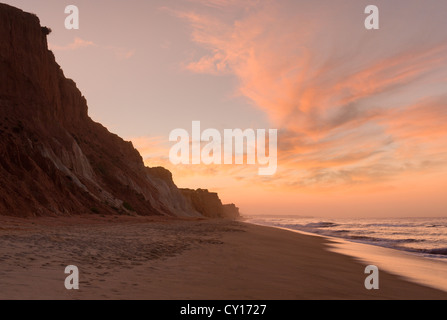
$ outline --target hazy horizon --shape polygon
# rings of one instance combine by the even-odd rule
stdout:
[[[173,172],[174,181],[181,188],[207,188],[218,193],[224,203],[235,203],[245,215],[293,215],[321,217],[447,217],[445,189],[447,178],[447,32],[445,25],[446,2],[436,1],[330,1],[301,1],[221,0],[91,1],[81,0],[74,3],[80,9],[80,30],[65,30],[65,4],[55,0],[12,0],[3,2],[38,15],[42,24],[52,29],[48,42],[66,76],[73,79],[87,99],[91,118],[125,139],[133,142],[149,166],[164,166]],[[278,129],[278,171],[273,177],[258,176],[256,166],[220,165],[174,165],[169,162],[169,133],[176,128],[191,130],[191,121],[202,121],[203,128],[228,129]],[[371,3],[380,8],[380,30],[366,30],[364,9]]]

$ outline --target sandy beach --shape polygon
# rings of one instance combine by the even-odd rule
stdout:
[[[94,216],[79,218],[56,218],[22,219],[0,217],[0,299],[154,299],[158,300],[179,299],[239,299],[244,300],[261,299],[284,300],[307,299],[447,299],[447,293],[409,282],[397,276],[380,271],[380,290],[369,291],[364,288],[365,266],[351,257],[328,251],[329,240],[288,231],[236,222],[212,220],[159,220],[155,218],[131,217],[105,217]],[[69,291],[64,288],[65,268],[69,265],[77,265],[80,273],[80,289]]]

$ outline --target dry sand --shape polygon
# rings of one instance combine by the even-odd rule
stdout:
[[[263,300],[270,299],[447,299],[447,293],[412,283],[385,272],[380,272],[380,290],[370,292],[364,288],[364,265],[347,256],[325,250],[330,240],[277,229],[226,221],[169,221],[146,218],[119,217],[47,218],[28,220],[1,217],[0,222],[0,299],[219,299]],[[80,289],[76,291],[67,291],[64,286],[66,265],[76,265],[80,271]]]

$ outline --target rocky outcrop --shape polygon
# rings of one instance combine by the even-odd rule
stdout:
[[[36,16],[4,4],[0,5],[0,215],[31,216],[81,214],[88,213],[184,216],[202,216],[201,212],[195,209],[195,204],[199,208],[208,208],[205,212],[211,216],[222,216],[222,204],[210,208],[197,202],[192,203],[175,185],[170,172],[162,168],[146,168],[141,157],[131,143],[123,140],[89,117],[87,102],[72,80],[66,79],[52,52],[48,50],[47,41],[48,28],[42,27]],[[217,214],[211,214],[210,210],[216,210]]]
[[[195,190],[187,189],[181,189],[182,194],[183,194],[192,208],[198,212],[202,215],[206,217],[213,218],[228,218],[235,219],[239,217],[239,209],[234,205],[223,205],[217,193],[212,193],[207,190],[199,189]]]
[[[234,204],[225,204],[227,205],[223,205],[223,209],[224,217],[230,219],[238,219],[241,217],[239,208]]]

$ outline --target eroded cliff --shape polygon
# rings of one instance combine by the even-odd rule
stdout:
[[[72,80],[66,79],[52,52],[48,50],[47,40],[48,28],[42,27],[36,16],[4,4],[0,5],[0,214],[21,216],[65,215],[91,213],[181,216],[203,216],[175,185],[170,172],[162,168],[148,168],[144,166],[141,156],[132,144],[111,133],[100,124],[93,121],[88,115],[87,102]],[[214,208],[219,212],[223,210],[222,204]],[[223,215],[214,213],[206,216],[213,217]]]

